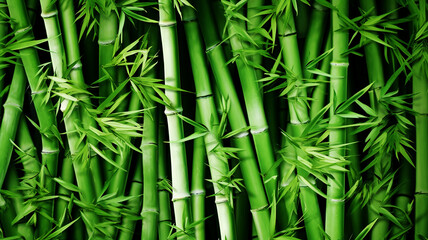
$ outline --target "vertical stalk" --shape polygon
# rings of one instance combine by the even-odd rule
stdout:
[[[40,0],[41,10],[42,11],[41,15],[44,21],[48,42],[54,75],[62,79],[64,70],[65,62],[65,54],[61,34],[58,17],[58,12],[56,6],[52,0]],[[40,233],[38,234],[42,235],[48,232],[51,228],[51,224],[48,219],[44,218],[40,218],[38,224],[40,225],[39,229]],[[43,204],[43,208],[47,208],[46,213],[52,212],[52,206],[49,207],[49,202]],[[49,189],[49,191],[53,191],[53,189]]]
[[[236,58],[236,67],[237,67],[241,83],[248,117],[251,128],[251,135],[253,136],[256,153],[258,157],[260,169],[262,174],[269,204],[271,203],[276,192],[277,184],[278,169],[273,167],[275,160],[271,139],[269,135],[268,126],[264,109],[261,91],[258,82],[257,74],[254,68],[248,64],[248,59],[245,50],[249,48],[249,45],[244,42],[244,40],[239,38],[239,29],[243,25],[240,21],[230,20],[233,21],[228,24],[228,32],[232,49]]]
[[[204,183],[206,158],[206,153],[204,141],[203,137],[200,137],[194,140],[193,153],[192,169],[191,190],[191,198],[192,204],[193,218],[194,222],[200,221],[195,227],[195,239],[205,239],[205,222],[200,220],[203,220],[205,217],[205,205],[206,192]],[[200,123],[200,111],[198,107],[196,107],[195,116],[195,120]]]
[[[230,101],[230,108],[228,118],[232,131],[247,128],[246,121],[236,93],[230,73],[228,69],[222,49],[219,45],[220,42],[214,30],[215,28],[211,15],[208,1],[200,1],[199,14],[199,18],[201,21],[203,36],[205,41],[207,55],[213,71],[217,87],[223,98]],[[252,145],[250,141],[248,132],[243,132],[232,139],[234,145],[242,150],[237,153],[240,163],[243,179],[247,190],[254,222],[260,239],[266,239],[271,237],[268,224],[269,220],[269,212],[267,211],[268,203],[264,190],[263,183],[259,177],[259,173],[255,156],[252,149]]]
[[[199,32],[199,28],[194,10],[186,6],[183,10],[183,20],[185,23],[185,29],[196,90],[196,99],[202,124],[207,127],[208,134],[204,136],[205,147],[213,183],[216,204],[220,227],[220,231],[221,239],[228,239],[232,240],[236,238],[234,217],[230,195],[230,188],[219,184],[224,176],[227,176],[229,169],[227,158],[223,152],[221,152],[222,144],[218,137],[218,129],[219,121],[210,83],[208,68],[205,59],[202,40]]]
[[[178,141],[184,137],[182,120],[177,116],[182,113],[181,94],[177,91],[165,89],[165,95],[169,100],[170,104],[166,106],[165,111],[166,116],[170,143],[169,143],[171,155],[172,187],[173,195],[172,200],[174,205],[174,209],[176,226],[182,230],[186,230],[187,226],[191,223],[191,219],[189,198],[190,198],[186,155],[184,143]],[[164,67],[164,71],[165,85],[176,88],[180,87],[179,59],[178,50],[178,43],[174,5],[172,0],[159,0],[159,22],[161,38]],[[187,236],[182,236],[177,239],[185,239]]]
[[[67,59],[67,66],[72,68],[70,74],[70,78],[76,86],[84,90],[86,89],[85,81],[83,75],[81,57],[79,48],[77,31],[75,23],[75,14],[72,0],[59,0],[61,23],[63,27],[63,31],[64,41]],[[81,115],[82,125],[85,130],[89,129],[89,127],[97,128],[97,124],[93,117],[89,114],[88,109],[91,108],[91,101],[88,95],[80,94],[78,99],[81,99],[81,103],[76,111],[79,110]],[[101,164],[96,154],[91,154],[90,163],[91,172],[93,176],[96,192],[98,195],[103,187],[103,180]],[[96,139],[89,138],[89,143],[95,145],[98,143]]]
[[[332,58],[331,67],[330,100],[333,104],[330,111],[330,127],[337,127],[345,124],[345,119],[335,114],[335,110],[339,104],[347,99],[347,71],[349,63],[347,56],[343,55],[347,50],[348,44],[348,31],[341,29],[342,25],[342,21],[339,16],[339,13],[348,16],[348,0],[333,0],[332,3],[335,8],[332,12],[332,44],[334,47]],[[345,183],[345,173],[333,171],[328,179],[326,211],[326,225],[325,230],[332,240],[340,239],[344,239],[344,205]],[[344,148],[339,148],[336,146],[346,143],[346,129],[335,128],[330,130],[329,142],[331,149],[328,154],[334,158],[344,157],[346,153]]]
[[[167,177],[167,173],[166,152],[164,138],[165,140],[165,126],[164,119],[160,115],[159,120],[158,145],[158,185],[159,207],[159,222],[158,233],[159,240],[167,240],[171,229],[172,220],[170,204],[171,200],[169,190],[169,185]]]
[[[54,132],[57,131],[56,126],[56,120],[52,102],[43,100],[47,90],[45,83],[39,84],[39,67],[40,61],[36,50],[34,47],[30,47],[19,50],[24,67],[32,92],[32,97],[39,121],[41,137],[42,139],[42,156],[41,183],[51,195],[55,193],[55,184],[51,177],[56,177],[57,168],[57,164],[59,149],[58,139],[55,137]],[[34,38],[25,5],[24,0],[7,0],[10,16],[15,20],[13,27],[16,31],[15,35],[22,40],[33,40]],[[49,216],[53,216],[53,199],[42,206],[42,210]],[[45,229],[49,229],[49,222],[42,220],[41,234],[43,234]]]
[[[290,76],[292,76],[296,79],[289,78],[288,81],[295,81],[295,87],[288,95],[288,104],[290,117],[291,131],[293,136],[300,137],[306,125],[310,120],[309,114],[306,104],[306,89],[301,88],[303,76],[296,30],[293,13],[287,18],[284,13],[283,15],[278,16],[278,30],[279,40],[284,52],[283,56],[285,65],[289,72]],[[316,193],[307,186],[300,184],[300,194],[302,209],[304,214],[305,228],[308,239],[318,239],[322,238],[322,223],[320,211]],[[307,172],[297,167],[297,173],[315,184],[314,178]]]
[[[118,26],[118,18],[112,8],[114,1],[110,0],[100,0],[101,6],[99,24],[98,42],[99,46],[99,78],[106,77],[108,78],[100,84],[100,96],[102,97],[101,101],[105,98],[109,96],[112,91],[112,85],[117,79],[117,72],[115,67],[110,67],[106,68],[105,65],[110,64],[113,57],[115,41],[117,36]]]

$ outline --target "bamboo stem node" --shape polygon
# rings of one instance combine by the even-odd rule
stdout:
[[[28,26],[28,27],[18,29],[15,31],[15,35],[19,35],[20,33],[28,31],[32,29],[32,26]]]
[[[166,27],[164,28],[168,27],[172,27],[177,25],[177,22],[175,21],[159,21],[159,26],[162,27]]]
[[[235,139],[238,139],[243,138],[249,135],[249,131],[246,131],[239,133],[234,136]]]
[[[104,46],[111,45],[115,42],[115,39],[110,39],[112,40],[98,40],[98,45]]]
[[[41,13],[41,17],[44,19],[46,19],[54,17],[58,15],[58,11],[56,10],[54,11],[53,11],[45,13]]]
[[[332,62],[330,63],[332,67],[333,66],[346,67],[350,66],[349,65],[349,63],[345,62]]]
[[[22,112],[23,109],[22,109],[21,105],[15,103],[7,102],[4,104],[3,105],[4,108],[8,107],[12,107],[17,109]]]
[[[249,210],[253,213],[259,212],[264,210],[267,209],[268,209],[269,205],[264,205],[264,206],[254,209]]]
[[[173,202],[176,201],[188,199],[192,196],[191,195],[187,193],[174,193],[173,191],[173,195],[172,200]]]
[[[191,195],[197,196],[198,195],[204,195],[207,193],[203,190],[193,190],[195,191],[191,191]]]
[[[256,130],[251,129],[250,131],[252,135],[256,135],[262,133],[263,133],[269,130],[269,128],[267,127],[263,127],[265,128],[254,129]]]
[[[183,110],[182,108],[178,108],[176,109],[166,109],[164,112],[166,116],[169,116],[178,114],[184,111]]]

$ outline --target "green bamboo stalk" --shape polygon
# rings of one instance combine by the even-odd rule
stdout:
[[[211,65],[217,85],[222,96],[226,99],[230,101],[230,108],[228,118],[232,130],[244,129],[247,127],[245,118],[242,109],[239,104],[238,96],[235,90],[231,76],[228,70],[222,48],[218,46],[220,42],[214,30],[215,28],[207,1],[202,1],[199,7],[199,18],[201,22],[203,35],[207,49],[208,59]],[[257,231],[260,239],[270,238],[269,226],[266,224],[269,220],[269,214],[267,210],[268,202],[265,194],[259,194],[264,192],[263,182],[258,178],[259,174],[255,156],[253,152],[251,143],[247,132],[243,132],[233,139],[233,143],[239,148],[244,150],[238,152],[239,159],[245,186],[246,185],[254,221],[256,225]]]
[[[315,116],[325,106],[326,97],[328,94],[327,90],[328,84],[327,85],[328,77],[324,75],[318,75],[316,79],[319,85],[315,87],[315,88],[312,94],[312,99],[310,111],[310,116],[311,118]],[[328,73],[330,70],[330,65],[332,57],[330,53],[326,58],[322,60],[320,70],[323,72]],[[330,49],[332,47],[331,44],[332,39],[331,38],[331,34],[328,34],[327,43],[326,41],[325,49],[326,51]],[[303,72],[307,74],[307,71]],[[313,76],[309,76],[307,77],[311,77]]]
[[[24,95],[26,84],[26,79],[23,67],[19,65],[16,65],[11,85],[9,92],[8,97],[4,105],[4,112],[3,117],[1,122],[0,133],[0,146],[4,147],[4,149],[0,151],[0,186],[2,186],[5,178],[8,167],[10,165],[13,148],[12,142],[15,138],[22,110],[24,99]]]
[[[428,179],[424,171],[428,165],[428,149],[426,146],[426,138],[428,135],[428,91],[427,93],[428,85],[428,75],[427,71],[428,67],[426,60],[419,60],[412,65],[413,78],[413,93],[415,93],[413,100],[413,108],[417,113],[415,117],[416,119],[416,168],[415,203],[415,239],[419,239],[423,237],[428,237],[428,230],[426,226],[428,226]]]
[[[50,194],[55,194],[55,184],[51,177],[56,177],[58,156],[59,150],[58,139],[54,136],[54,131],[56,131],[56,120],[51,101],[45,101],[44,96],[46,92],[46,84],[39,84],[39,63],[40,63],[36,49],[34,47],[30,47],[19,50],[20,54],[32,92],[32,97],[39,121],[42,141],[42,168],[40,177],[42,186],[44,186]],[[12,1],[7,1],[10,15],[15,21],[13,27],[16,31],[15,35],[21,40],[33,40],[34,38],[25,5],[24,0]],[[47,201],[42,207],[44,212],[49,216],[53,216],[53,200],[51,201]],[[45,221],[46,225],[41,226],[42,233],[51,226]],[[29,29],[31,31],[24,31]]]
[[[67,66],[73,68],[70,72],[70,78],[76,86],[84,90],[86,89],[85,80],[83,75],[81,57],[79,48],[77,31],[75,23],[75,14],[72,0],[59,0],[61,22],[63,32],[65,49],[67,58]],[[96,120],[88,113],[88,109],[92,108],[89,96],[84,94],[80,94],[79,98],[83,104],[80,105],[80,112],[82,119],[82,125],[85,130],[89,129],[90,127],[97,128]],[[103,187],[103,171],[99,159],[96,154],[91,154],[90,166],[94,181],[96,192],[98,194],[100,193]],[[97,145],[97,140],[88,136],[90,144]]]
[[[323,40],[325,34],[328,9],[316,2],[314,2],[310,18],[309,19],[309,25],[306,38],[305,45],[303,49],[303,63],[305,66],[312,60],[316,58],[319,54],[322,46]],[[313,74],[306,70],[303,73],[303,78],[308,79],[312,78]],[[316,100],[313,101],[316,102]]]
[[[158,149],[157,142],[157,110],[154,102],[148,100],[148,104],[144,107],[147,109],[144,114],[143,136],[141,144],[142,156],[144,192],[143,199],[143,207],[140,215],[143,217],[143,223],[141,239],[148,240],[156,240],[158,235],[159,203],[159,197],[157,193],[158,163],[157,153]],[[154,90],[151,88],[147,88],[148,94],[154,94]]]
[[[143,180],[142,161],[137,161],[135,165],[135,170],[129,192],[129,197],[136,197],[127,201],[127,206],[132,214],[138,215],[141,210],[142,200],[140,196],[143,192],[143,188],[142,184]],[[136,226],[138,221],[129,217],[124,216],[122,220],[121,230],[119,232],[118,239],[121,240],[125,240],[132,239],[134,235]],[[123,231],[122,229],[127,229]]]
[[[5,199],[1,194],[0,197],[0,213],[2,217],[0,219],[0,237],[4,238],[12,236],[19,236],[19,235],[16,228],[12,226],[12,222],[16,214],[11,202],[7,198]]]
[[[201,221],[195,227],[195,239],[205,239],[205,221],[202,221],[205,217],[205,203],[206,193],[204,181],[205,179],[205,175],[206,153],[204,139],[201,137],[194,139],[193,149],[193,153],[191,183],[191,197],[193,218],[194,222]],[[199,107],[196,107],[195,114],[195,118],[196,122],[200,122],[201,120]],[[195,131],[199,130],[195,128]]]
[[[98,35],[99,55],[99,64],[100,68],[99,73],[99,78],[107,76],[109,78],[101,83],[99,91],[102,98],[100,101],[103,101],[112,91],[112,81],[117,81],[117,72],[114,66],[106,67],[105,65],[110,64],[113,57],[115,41],[117,36],[118,30],[118,18],[112,8],[114,1],[110,0],[101,0],[100,3],[101,10],[100,8],[99,31]]]
[[[413,85],[413,93],[415,94],[413,98],[413,109],[416,113],[415,119],[416,145],[416,171],[415,194],[415,206],[414,210],[415,214],[414,221],[415,229],[414,238],[417,239],[427,238],[428,236],[428,208],[428,179],[424,171],[428,165],[428,149],[426,146],[426,138],[428,130],[428,91],[427,93],[428,85],[427,61],[423,56],[427,51],[423,41],[427,40],[423,38],[421,39],[416,39],[416,41],[413,45],[413,62],[412,67],[413,77],[412,81]],[[415,1],[410,1],[408,7],[410,12],[416,16],[412,22],[414,32],[418,32],[427,21],[427,5],[426,0],[420,0],[418,6]]]
[[[371,95],[375,98],[371,101],[374,102],[373,106],[377,113],[379,119],[383,119],[386,114],[386,110],[384,106],[378,102],[381,97],[380,94],[381,89],[384,85],[384,76],[381,51],[379,43],[371,42],[364,46],[365,56],[369,80],[373,85],[373,90],[371,90]],[[369,207],[369,222],[370,222],[378,218],[371,232],[372,238],[383,238],[386,236],[389,229],[389,221],[384,217],[375,211],[384,204],[388,203],[384,201],[387,185],[375,193]],[[378,177],[374,179],[374,186],[378,185],[379,183],[388,172],[389,168],[385,168],[392,160],[390,154],[386,153],[378,164],[375,165],[374,170],[374,174]],[[376,10],[374,2],[366,0],[360,0],[360,6],[365,11],[371,11],[370,15],[376,15]]]
[[[262,16],[260,15],[259,14],[264,3],[264,0],[250,0],[247,4],[247,17],[249,21],[248,20],[247,27],[248,31],[252,39],[258,44],[262,45],[264,40],[263,36],[259,33],[257,33],[261,26],[260,25],[262,20]],[[255,54],[255,53],[249,56],[248,57],[248,61],[249,60],[256,66],[260,65],[261,67],[262,61],[263,59],[261,54]],[[261,79],[262,77],[262,71],[259,69],[255,68],[257,79]],[[251,45],[250,48],[257,49],[255,46]],[[261,48],[261,46],[258,47]]]
[[[196,20],[196,15],[193,9],[189,7],[183,7],[183,18],[193,73],[196,90],[196,99],[202,124],[207,127],[208,132],[204,139],[207,156],[214,188],[215,198],[220,227],[220,235],[221,239],[236,239],[234,216],[232,208],[232,204],[229,199],[230,191],[228,187],[223,186],[218,182],[229,173],[229,169],[226,156],[221,152],[222,144],[218,138],[218,129],[219,121],[209,79],[208,67],[205,60],[205,55],[203,51],[203,45],[199,30],[199,26]],[[218,153],[215,149],[219,149]],[[204,237],[199,238],[204,240]]]
[[[165,89],[165,94],[170,103],[165,107],[165,112],[168,127],[171,164],[172,182],[173,195],[172,199],[174,206],[175,223],[178,228],[185,231],[187,227],[191,222],[191,212],[189,200],[190,196],[185,148],[184,143],[178,141],[184,137],[183,130],[183,125],[182,120],[177,116],[182,112],[181,95],[178,91]],[[165,85],[176,88],[180,88],[179,60],[175,12],[172,0],[159,0],[159,22],[161,37],[164,68],[164,73]],[[187,236],[182,236],[177,239],[185,239]]]
[[[22,65],[16,65],[14,72],[7,99],[4,105],[4,114],[2,120],[0,131],[0,145],[5,148],[0,153],[1,165],[0,169],[4,169],[5,175],[7,169],[7,175],[5,184],[5,188],[15,192],[19,187],[19,181],[14,164],[10,164],[13,148],[12,141],[15,141],[15,138],[20,119],[24,100],[24,96],[26,84],[26,79],[24,70]],[[19,223],[14,226],[10,226],[15,234],[15,228],[17,234],[21,235],[26,239],[34,239],[33,230],[30,225],[29,225]],[[16,212],[24,208],[23,199],[21,198],[14,198],[13,203]],[[13,214],[13,209],[6,211],[5,215]],[[0,177],[0,182],[3,183],[4,177],[3,172]],[[12,219],[8,219],[13,221],[14,216],[12,215]],[[11,205],[10,208],[14,208]],[[8,222],[7,225],[12,222]]]
[[[345,125],[345,119],[335,114],[335,110],[339,104],[347,99],[347,81],[348,57],[342,54],[347,51],[348,45],[348,32],[345,30],[341,30],[342,26],[342,21],[338,13],[348,16],[348,0],[343,1],[333,0],[332,3],[335,8],[332,12],[332,45],[334,46],[331,65],[330,100],[333,104],[330,111],[330,121],[329,125],[332,127]],[[343,172],[332,172],[328,179],[327,194],[325,231],[330,236],[332,240],[344,238],[344,205],[345,183],[345,176]],[[336,146],[346,143],[346,129],[331,129],[329,139],[329,143],[331,147],[329,154],[332,157],[337,158],[344,157],[346,153],[344,148],[337,148]]]
[[[16,191],[20,186],[18,175],[17,171],[14,164],[11,164],[9,167],[5,183],[5,189],[10,191],[14,191],[18,195],[11,199],[11,205],[8,207],[12,208],[11,212],[19,213],[23,209],[26,207],[24,203],[23,198],[24,197],[21,193]],[[33,226],[26,223],[20,222],[21,223],[16,223],[11,227],[15,230],[17,235],[26,240],[34,239],[34,231]],[[17,215],[13,215],[13,219]],[[30,202],[26,204],[31,204]],[[25,81],[25,76],[24,79]]]
[[[273,167],[275,160],[274,154],[270,137],[260,89],[258,84],[256,71],[249,65],[245,51],[248,47],[248,45],[244,43],[243,39],[239,39],[238,35],[239,21],[235,23],[232,22],[228,24],[228,34],[231,36],[230,41],[234,56],[238,56],[236,59],[236,63],[244,95],[245,104],[253,138],[257,156],[258,156],[260,169],[263,176],[263,178],[269,203],[272,202],[274,194],[276,193],[278,170]]]
[[[4,16],[7,16],[7,6],[2,4],[5,4],[5,0],[1,0],[0,3],[1,4],[0,7],[0,44],[2,47],[6,40],[5,37],[7,35],[9,28],[8,24],[5,19]],[[5,71],[4,67],[6,67],[7,66],[2,66],[3,64],[3,62],[0,66],[0,92],[3,91],[4,87],[4,81]],[[3,102],[3,100],[1,96],[0,97],[0,104],[4,103]]]
[[[61,36],[61,32],[59,24],[58,16],[58,12],[54,3],[50,0],[40,0],[41,10],[42,11],[41,15],[44,21],[48,42],[54,75],[62,79],[64,70],[65,62],[65,54]],[[40,218],[38,223],[40,226],[40,235],[47,233],[51,228],[51,224],[47,218]],[[47,212],[51,212],[52,207],[46,206]],[[45,203],[49,205],[49,202]]]
[[[159,240],[164,240],[168,239],[171,229],[172,220],[170,203],[171,201],[169,190],[167,175],[166,150],[164,141],[165,137],[166,127],[164,122],[164,118],[160,115],[159,120],[158,145],[158,185],[159,207],[159,223],[158,232]]]
[[[303,74],[300,59],[299,47],[298,47],[296,30],[294,22],[294,18],[292,14],[287,18],[285,14],[278,16],[278,30],[279,40],[284,52],[283,56],[285,65],[289,71],[290,75],[295,77],[296,86],[288,95],[288,103],[292,136],[301,136],[306,125],[310,120],[308,110],[305,102],[306,100],[306,90],[301,88],[299,85],[303,84],[302,79]],[[322,238],[322,221],[318,202],[316,194],[308,186],[301,184],[300,187],[300,194],[302,209],[304,214],[305,228],[308,239],[318,239]],[[311,175],[302,169],[298,168],[296,173],[314,183],[315,181]]]
[[[39,174],[41,165],[37,154],[37,150],[33,142],[26,120],[23,115],[20,119],[19,125],[16,136],[17,142],[18,147],[24,152],[19,152],[20,158],[20,162],[22,162],[24,173],[22,184],[28,189],[27,195],[33,194],[37,187],[37,175]]]

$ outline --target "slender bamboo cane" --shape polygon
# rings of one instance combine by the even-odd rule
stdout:
[[[56,121],[51,101],[45,102],[44,95],[46,92],[46,88],[45,84],[39,84],[39,60],[37,52],[35,48],[31,47],[22,49],[19,51],[32,91],[33,102],[39,119],[40,129],[42,140],[42,159],[41,182],[42,184],[50,194],[54,194],[55,190],[55,184],[51,177],[56,176],[57,168],[57,160],[59,151],[58,140],[53,133],[57,131],[56,126]],[[34,39],[25,6],[25,3],[21,0],[16,1],[7,1],[10,14],[15,21],[13,26],[16,31],[16,35],[22,40],[30,40]],[[43,205],[43,211],[49,216],[53,216],[53,200]],[[47,229],[50,227],[46,226],[41,229]]]
[[[164,118],[161,116],[159,116],[159,120],[158,145],[158,185],[159,207],[159,225],[158,232],[159,240],[167,240],[171,230],[172,219],[171,214],[171,209],[170,205],[171,199],[169,191],[169,185],[167,177],[167,173],[166,150],[164,141],[166,129]]]
[[[73,1],[69,0],[59,0],[61,22],[63,32],[67,61],[67,66],[72,68],[70,74],[70,78],[76,85],[78,87],[84,90],[86,89],[85,80],[83,75],[81,57],[79,48],[77,31],[75,23],[75,15]],[[97,124],[93,117],[91,117],[88,111],[91,107],[91,102],[89,96],[80,93],[79,98],[84,103],[80,105],[80,112],[84,129],[89,129],[90,127],[97,128]],[[103,187],[103,181],[102,168],[99,159],[96,154],[91,154],[90,166],[94,181],[96,192],[98,194],[100,193]],[[97,145],[97,140],[88,136],[90,144]]]
[[[17,171],[14,164],[11,164],[9,167],[8,172],[5,183],[5,189],[12,191],[16,191],[16,189],[19,189],[20,185]],[[26,240],[34,239],[34,231],[33,226],[22,222],[20,223],[15,223],[12,228],[16,229],[16,233],[22,238]],[[16,196],[12,199],[10,207],[11,209],[11,212],[19,213],[23,209],[26,207],[24,203],[23,198],[24,197],[21,193],[17,192],[18,196]],[[16,215],[12,216],[16,218]],[[31,204],[30,202],[26,204]]]
[[[373,89],[371,94],[375,99],[371,102],[375,102],[373,107],[377,110],[378,119],[383,119],[386,114],[386,110],[384,106],[378,102],[380,98],[380,91],[384,84],[384,74],[383,70],[382,57],[379,44],[375,42],[371,42],[364,46],[369,80],[373,85]],[[387,219],[375,211],[384,204],[388,204],[384,201],[387,186],[386,186],[378,190],[373,197],[373,199],[370,203],[369,212],[369,223],[375,219],[378,218],[371,232],[372,238],[383,238],[386,236],[389,229],[389,223]],[[374,174],[378,177],[374,178],[375,187],[389,171],[389,168],[384,166],[389,166],[391,160],[391,155],[387,153],[382,153],[384,154],[381,160],[374,168]],[[370,15],[376,15],[376,10],[374,2],[366,0],[360,0],[360,6],[365,11],[371,11]]]
[[[176,91],[166,89],[165,94],[170,103],[169,106],[166,106],[165,113],[167,120],[170,145],[171,159],[172,185],[173,195],[172,199],[174,206],[175,220],[176,226],[180,229],[185,231],[187,227],[191,222],[191,212],[189,200],[190,196],[185,148],[184,143],[178,141],[183,138],[183,125],[182,121],[178,116],[182,111],[181,98],[181,94]],[[159,0],[159,23],[161,36],[164,70],[165,85],[177,88],[180,87],[180,82],[177,35],[175,13],[175,9],[171,0]],[[181,236],[177,239],[183,239],[187,236]]]
[[[413,93],[415,94],[413,98],[413,108],[416,112],[415,120],[416,136],[416,171],[415,194],[415,219],[414,217],[415,230],[414,237],[415,239],[428,237],[428,228],[426,227],[428,224],[428,181],[424,170],[428,165],[427,157],[428,155],[428,149],[426,146],[426,138],[428,131],[428,92],[425,90],[428,89],[428,77],[427,68],[428,64],[426,58],[420,56],[427,53],[425,42],[422,42],[427,40],[422,38],[415,42],[413,46],[414,61],[412,66],[413,78]],[[428,6],[425,0],[420,0],[418,6],[415,1],[410,1],[408,7],[410,12],[416,16],[413,22],[413,30],[416,32],[420,30],[427,20],[427,10]]]
[[[228,70],[222,48],[218,46],[220,42],[214,30],[215,28],[209,9],[208,1],[201,1],[199,8],[199,18],[201,21],[203,35],[207,48],[208,59],[211,65],[217,85],[222,96],[230,101],[230,108],[228,116],[229,122],[232,130],[243,129],[247,127],[244,115],[239,103],[238,97],[235,90],[231,76]],[[240,160],[240,166],[251,206],[253,217],[255,223],[259,234],[259,238],[270,238],[270,232],[267,224],[269,217],[267,210],[268,203],[265,195],[260,193],[264,192],[263,182],[256,176],[259,176],[256,160],[253,152],[251,143],[247,132],[244,132],[233,139],[234,144],[239,148],[244,150],[237,153]]]
[[[58,17],[58,12],[54,3],[50,0],[40,0],[41,9],[42,11],[41,15],[44,21],[46,33],[47,35],[50,53],[54,75],[62,79],[64,70],[65,62],[65,54],[61,36],[61,34]],[[40,226],[39,230],[41,236],[47,232],[51,229],[51,225],[48,219],[44,218],[40,218],[39,222],[38,222]],[[48,205],[46,207],[47,211],[51,211]]]
[[[323,42],[323,38],[325,34],[328,9],[316,2],[314,2],[309,22],[310,21],[304,48],[303,57],[303,64],[306,66],[310,61],[314,59],[319,55]],[[308,71],[303,71],[303,78],[312,78],[312,74]],[[316,102],[316,100],[313,101]]]
[[[330,121],[329,125],[333,127],[344,125],[345,119],[335,114],[335,110],[339,104],[347,99],[347,81],[348,57],[342,54],[347,51],[348,43],[348,32],[345,30],[341,30],[342,25],[342,21],[338,13],[348,16],[348,0],[342,1],[333,0],[332,3],[335,7],[332,11],[332,30],[333,34],[332,41],[332,45],[334,46],[331,67],[330,100],[333,104],[330,113]],[[328,179],[327,194],[328,196],[326,206],[326,222],[325,230],[332,240],[344,238],[344,205],[345,183],[345,176],[343,172],[332,172]],[[345,156],[345,150],[336,146],[346,143],[346,129],[331,129],[329,139],[329,143],[331,147],[329,154],[331,157],[338,158]]]
[[[137,160],[135,167],[134,177],[133,177],[129,192],[129,197],[136,197],[127,201],[127,206],[129,210],[130,210],[132,214],[138,215],[141,210],[142,201],[141,196],[143,187],[142,185],[143,181],[142,162]],[[123,217],[122,221],[121,230],[119,233],[118,238],[120,240],[125,240],[132,239],[134,235],[136,226],[138,221],[134,219],[127,217]]]
[[[221,185],[220,182],[228,173],[229,169],[226,156],[221,152],[222,144],[218,138],[218,127],[219,121],[210,84],[208,69],[205,59],[202,40],[199,31],[199,27],[196,21],[196,15],[193,9],[187,6],[183,10],[183,20],[185,23],[185,29],[196,90],[197,105],[202,123],[207,127],[208,133],[204,138],[205,146],[206,151],[215,193],[215,200],[219,221],[221,239],[236,239],[234,216],[229,196],[231,192],[229,188]]]
[[[16,65],[11,85],[9,92],[8,97],[4,105],[4,112],[3,117],[1,122],[0,133],[0,146],[4,147],[4,150],[0,151],[0,170],[0,186],[3,184],[9,164],[10,164],[13,148],[12,142],[15,138],[19,122],[21,115],[24,98],[24,95],[26,83],[26,79],[23,67],[18,65]]]
[[[112,85],[111,81],[117,81],[117,72],[115,67],[105,67],[105,65],[110,64],[113,57],[114,51],[114,46],[118,31],[118,18],[112,8],[114,1],[110,0],[101,0],[100,3],[102,7],[101,8],[99,24],[98,42],[99,46],[99,64],[100,68],[99,72],[99,78],[103,77],[107,75],[108,79],[100,84],[100,97],[106,98],[112,91]]]
[[[1,0],[0,3],[1,4],[0,7],[0,44],[2,47],[5,42],[5,37],[8,32],[9,28],[8,24],[5,19],[4,16],[7,16],[7,6],[2,4],[5,4],[5,0]],[[3,91],[4,85],[4,81],[5,71],[4,66],[1,66],[0,71],[0,91]],[[0,99],[0,103],[3,103],[3,100],[1,96]]]
[[[17,174],[13,163],[10,164],[13,149],[12,140],[14,142],[21,115],[24,99],[24,95],[26,83],[26,79],[24,70],[22,66],[16,64],[9,92],[7,99],[4,105],[4,112],[0,129],[0,146],[5,148],[0,152],[1,166],[2,171],[0,177],[0,184],[5,180],[7,170],[6,188],[11,190],[17,189],[19,185]],[[33,233],[31,228],[18,223],[18,226],[10,226],[13,228],[19,228],[26,227],[23,229],[17,229],[17,233],[22,235],[27,239],[33,238]],[[13,201],[16,209],[23,208],[22,198],[15,198]],[[8,210],[5,215],[10,213]]]
[[[40,171],[40,163],[37,154],[37,150],[34,144],[24,116],[22,116],[20,120],[19,125],[17,132],[16,138],[17,140],[17,144],[23,152],[19,153],[20,157],[20,161],[23,165],[24,174],[22,184],[28,188],[30,194],[36,189],[37,185],[37,176]]]
[[[243,91],[246,109],[250,125],[251,125],[251,133],[253,137],[257,155],[258,156],[260,169],[262,173],[268,199],[271,204],[277,185],[278,169],[274,168],[273,167],[275,159],[271,141],[269,134],[267,122],[260,90],[257,81],[256,71],[248,63],[245,51],[248,47],[248,45],[244,43],[243,39],[239,39],[238,35],[239,21],[236,23],[228,23],[228,32],[232,49],[236,58],[236,64],[238,71]]]
[[[144,115],[143,136],[141,144],[142,154],[144,192],[143,201],[143,207],[140,215],[143,217],[143,223],[141,239],[148,240],[156,240],[158,235],[159,207],[159,197],[157,193],[158,163],[157,135],[157,110],[154,103],[149,100],[147,106],[143,106],[147,109]],[[154,90],[147,88],[149,94],[154,94]]]
[[[204,139],[201,137],[194,140],[192,165],[191,194],[192,207],[193,217],[194,222],[202,221],[195,226],[195,239],[205,239],[205,221],[202,220],[205,218],[205,205],[206,192],[204,183],[205,177],[206,152],[205,148]],[[197,122],[201,122],[200,111],[196,106],[195,119]],[[195,128],[196,131],[199,130]]]
[[[285,64],[290,73],[291,76],[295,76],[296,86],[288,95],[288,101],[291,129],[293,136],[301,136],[306,124],[310,121],[308,110],[305,102],[306,100],[306,90],[301,88],[303,74],[300,61],[300,57],[293,14],[288,18],[288,22],[286,22],[287,19],[285,15],[278,16],[278,31],[280,44],[285,53],[283,55]],[[300,194],[302,209],[304,213],[305,228],[308,239],[317,239],[322,238],[322,221],[318,202],[316,194],[308,186],[301,184],[300,187]],[[298,174],[310,181],[314,182],[314,178],[302,169],[298,168],[297,169]]]

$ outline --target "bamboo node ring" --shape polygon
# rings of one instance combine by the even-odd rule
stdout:
[[[16,30],[15,35],[17,35],[23,32],[24,32],[28,31],[32,29],[32,26],[30,26]]]
[[[56,10],[53,11],[45,13],[41,13],[41,17],[45,19],[53,17],[57,15],[58,15],[58,11]]]
[[[255,129],[256,130],[251,129],[250,131],[252,135],[255,135],[266,132],[268,129],[268,127],[263,127],[265,128]]]
[[[42,94],[47,92],[47,90],[45,89],[44,90],[34,91],[30,93],[33,95]]]
[[[191,191],[191,195],[204,195],[207,193],[203,190],[193,190],[195,191]]]
[[[349,63],[345,62],[331,62],[331,64],[330,62],[331,66],[337,66],[348,67],[349,65]]]
[[[267,205],[254,209],[249,210],[252,212],[257,212],[262,211],[268,208],[268,205]]]
[[[9,106],[14,107],[18,109],[20,111],[22,111],[22,106],[19,105],[19,104],[7,102],[3,105],[4,107]]]
[[[187,199],[191,197],[192,196],[188,193],[174,193],[173,191],[173,196],[172,200],[173,202],[175,201]]]
[[[333,202],[344,202],[345,200],[344,199],[340,199],[330,198],[329,200]]]
[[[113,40],[98,40],[98,44],[102,46],[109,45],[113,44],[115,40],[116,39],[111,39]]]
[[[166,22],[159,22],[159,26],[162,27],[171,27],[177,25],[177,22],[173,21],[170,21]]]
[[[238,139],[241,138],[245,137],[249,135],[249,131],[245,131],[240,133],[239,133],[234,136],[234,138]]]

